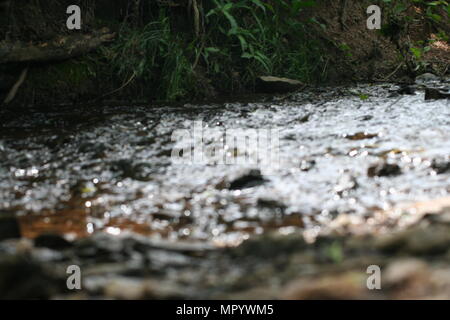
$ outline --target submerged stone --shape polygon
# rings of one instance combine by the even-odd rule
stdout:
[[[230,183],[229,188],[231,190],[237,190],[249,188],[257,186],[264,184],[266,180],[261,174],[260,170],[250,170],[248,173],[236,179]]]

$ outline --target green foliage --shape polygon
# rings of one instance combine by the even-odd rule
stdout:
[[[450,16],[450,6],[449,1],[445,1],[441,0],[440,1],[418,0],[382,0],[382,2],[386,4],[388,20],[390,22],[394,21],[394,23],[404,23],[410,21],[412,18],[407,14],[407,10],[414,6],[421,8],[424,13],[425,17],[432,23],[438,23],[442,21],[447,20]],[[385,28],[389,28],[389,26],[385,26]]]
[[[174,21],[170,8],[160,9],[151,22],[140,28],[124,25],[119,33],[118,40],[103,52],[104,56],[123,79],[123,84],[138,81],[157,88],[158,99],[173,100],[190,96],[201,96],[203,86],[198,83],[199,79],[210,79],[218,89],[229,92],[252,88],[254,80],[259,75],[270,75],[291,77],[304,81],[313,81],[325,76],[320,48],[307,38],[307,26],[315,21],[301,21],[299,15],[302,10],[315,4],[313,0],[279,0],[275,1],[247,0],[230,1],[226,0],[214,0],[206,2],[199,10],[203,24],[200,34],[195,34],[193,25],[191,30],[181,32]]]
[[[420,41],[413,43],[409,43],[408,55],[410,55],[412,64],[410,66],[411,71],[425,70],[428,66],[423,55],[431,49],[431,45],[434,41],[441,40],[448,41],[448,36],[444,30],[441,30],[441,22],[448,21],[450,14],[450,6],[448,1],[411,0],[382,0],[386,5],[386,22],[383,26],[381,32],[382,34],[395,40],[398,40],[401,33],[408,30],[404,27],[418,17],[411,16],[410,12],[421,12],[431,26],[436,30],[434,39],[429,39],[426,41]]]
[[[334,263],[340,263],[342,262],[344,258],[344,254],[342,244],[337,241],[333,241],[329,246],[325,247],[325,255]]]
[[[394,5],[394,12],[399,13],[406,10],[407,6],[412,5],[417,5],[425,7],[427,16],[432,20],[440,21],[444,18],[441,13],[437,12],[441,9],[444,9],[448,16],[450,16],[450,7],[448,1],[441,0],[437,1],[421,0],[382,0],[383,3],[390,4]]]
[[[362,93],[360,95],[359,93],[359,98],[363,101],[367,100],[369,99],[369,95]]]
[[[171,31],[168,19],[162,15],[159,21],[152,22],[140,29],[129,28],[125,26],[121,31],[119,35],[119,39],[111,46],[104,50],[104,55],[122,77],[123,75],[127,79],[140,79],[147,83],[151,84],[159,93],[156,98],[168,100],[174,100],[185,95],[190,88],[192,81],[192,70],[190,65],[181,45],[182,41],[175,35]]]
[[[210,75],[229,73],[228,78],[232,78],[231,72],[238,73],[246,86],[258,75],[267,74],[290,77],[306,81],[318,80],[316,74],[322,74],[318,71],[323,62],[317,43],[307,40],[306,29],[309,22],[299,20],[299,14],[303,9],[314,5],[315,1],[288,0],[272,1],[244,0],[233,2],[222,0],[213,0],[215,6],[206,14],[208,29],[205,40],[210,51],[206,52],[203,56],[208,67],[208,71]],[[237,66],[234,70],[229,70],[229,65]]]
[[[448,1],[432,1],[418,0],[414,0],[412,1],[423,6],[426,8],[426,16],[432,21],[439,22],[443,20],[444,18],[443,14],[441,12],[442,8],[447,14],[447,20],[449,16],[450,18],[450,6]]]

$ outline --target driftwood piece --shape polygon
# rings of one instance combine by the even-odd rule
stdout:
[[[33,44],[21,42],[10,42],[4,41],[0,42],[0,64],[13,63],[40,62],[59,61],[73,58],[93,51],[106,42],[112,41],[116,34],[110,32],[106,27],[90,34],[78,34],[61,37],[51,41],[37,44]]]

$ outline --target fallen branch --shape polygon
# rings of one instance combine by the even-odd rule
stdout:
[[[387,81],[388,80],[402,67],[403,63],[403,60],[396,68],[393,72],[383,79],[383,81]]]
[[[28,72],[28,68],[25,68],[22,72],[17,81],[11,89],[8,94],[6,98],[3,103],[6,105],[10,103],[15,97],[21,85],[22,85],[26,78]]]
[[[52,41],[38,44],[30,44],[22,42],[10,42],[4,41],[0,42],[0,64],[13,63],[40,62],[44,62],[65,60],[86,54],[96,49],[104,43],[112,40],[116,36],[105,28],[90,34],[77,34],[58,38]]]
[[[104,98],[117,92],[118,92],[123,89],[127,86],[135,79],[136,75],[136,73],[133,73],[131,77],[120,87],[112,91],[107,93],[97,99]]]

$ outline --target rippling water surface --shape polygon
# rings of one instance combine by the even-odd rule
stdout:
[[[424,101],[424,94],[419,90],[413,95],[397,95],[392,84],[383,85],[314,89],[285,98],[259,98],[251,102],[215,103],[183,106],[74,108],[60,107],[44,114],[36,111],[5,116],[0,133],[0,210],[20,215],[22,229],[27,237],[33,237],[43,232],[61,232],[73,237],[85,236],[100,230],[113,234],[135,231],[152,237],[189,241],[209,241],[218,245],[234,245],[253,235],[273,228],[288,233],[298,229],[313,235],[328,225],[340,215],[369,222],[375,213],[406,203],[448,197],[450,192],[450,170],[446,169],[450,161],[450,106],[448,100]],[[174,149],[191,150],[194,142],[219,151],[206,161],[183,161],[175,163],[171,157]],[[277,145],[266,143],[263,149],[249,142],[243,150],[228,142],[225,132],[245,132],[237,138],[245,138],[248,133],[257,133],[261,142],[279,141]],[[391,175],[372,176],[367,172],[371,166],[385,164],[398,165],[400,171]],[[232,183],[243,176],[245,184],[231,189]],[[194,133],[194,124],[201,124],[202,138]],[[176,131],[187,139],[173,141]],[[259,156],[259,162],[249,161],[245,156]],[[261,176],[245,176],[259,169]]]

